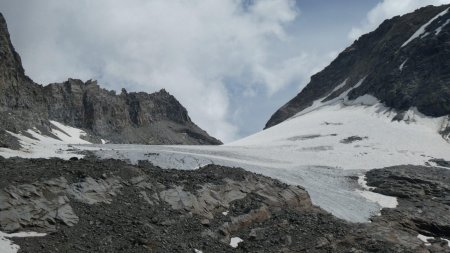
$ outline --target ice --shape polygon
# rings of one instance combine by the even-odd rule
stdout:
[[[239,243],[244,241],[241,238],[237,237],[232,237],[230,241],[230,246],[234,248],[237,248]]]
[[[14,244],[13,242],[6,238],[23,237],[41,237],[46,235],[45,233],[27,232],[22,232],[14,233],[10,234],[4,233],[0,231],[0,252],[3,253],[17,253],[20,248],[19,246]]]
[[[447,9],[437,15],[430,20],[419,28],[407,41],[402,44],[401,48],[409,44],[410,42],[419,37],[424,37],[429,34],[425,34],[426,28],[435,20],[440,17],[444,15],[448,12],[450,8],[447,8]]]
[[[349,179],[371,169],[407,164],[416,165],[426,165],[431,158],[450,160],[450,144],[438,133],[448,121],[447,117],[434,118],[425,116],[414,107],[404,113],[402,120],[392,120],[397,117],[397,112],[385,106],[374,97],[369,95],[362,96],[354,100],[349,100],[346,94],[352,89],[363,83],[363,78],[357,84],[336,98],[326,102],[321,101],[291,118],[275,126],[237,141],[220,146],[115,145],[111,144],[95,145],[75,145],[70,149],[91,150],[102,158],[121,159],[136,163],[140,160],[147,160],[162,168],[173,168],[191,170],[210,164],[216,164],[232,167],[240,167],[250,171],[274,178],[286,183],[305,187],[311,197],[313,203],[340,218],[354,222],[367,222],[371,216],[378,214],[382,207],[395,207],[396,200],[388,196],[377,195],[359,186]],[[51,139],[61,145],[61,150],[55,152],[55,147],[47,145],[39,146],[43,143],[29,138],[28,142],[36,142],[25,155],[47,157],[56,156],[66,158],[74,156],[68,146],[64,147],[59,140]],[[34,131],[35,138],[45,138]],[[29,137],[21,136],[22,140]],[[349,139],[353,141],[342,141]]]
[[[414,108],[406,112],[402,121],[393,120],[397,113],[383,105],[372,96],[367,95],[352,101],[343,97],[313,110],[309,110],[300,116],[296,116],[275,126],[238,141],[219,146],[156,146],[134,145],[101,145],[102,150],[95,153],[103,158],[118,158],[128,160],[135,164],[139,160],[148,160],[161,168],[195,169],[208,164],[217,164],[233,167],[239,167],[280,180],[286,183],[305,187],[314,203],[340,218],[355,222],[367,222],[372,215],[378,214],[381,208],[395,206],[395,200],[389,197],[385,198],[370,192],[357,192],[358,187],[347,179],[370,169],[407,164],[424,165],[432,158],[440,158],[450,160],[450,146],[438,132],[446,121],[446,117],[438,118],[426,117]],[[342,139],[357,135],[362,139],[351,143],[342,143]],[[92,148],[101,146],[88,146]]]

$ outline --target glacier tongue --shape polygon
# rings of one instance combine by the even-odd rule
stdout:
[[[221,146],[157,146],[123,145],[102,145],[102,151],[95,151],[103,158],[114,158],[129,159],[132,163],[141,160],[149,160],[156,165],[165,168],[192,169],[211,163],[229,166],[243,167],[248,170],[278,179],[286,183],[300,185],[306,188],[311,196],[313,203],[341,218],[356,222],[365,222],[372,216],[378,214],[382,206],[369,198],[367,193],[361,193],[361,188],[355,180],[350,180],[350,176],[357,176],[361,171],[403,164],[425,165],[431,158],[440,158],[450,160],[450,146],[438,132],[446,119],[425,117],[413,108],[404,114],[403,120],[393,120],[398,114],[377,102],[375,98],[367,96],[353,101],[339,100],[294,117],[278,125],[238,141]]]

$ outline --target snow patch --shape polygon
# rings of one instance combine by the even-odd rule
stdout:
[[[371,190],[375,189],[375,187],[371,187],[367,185],[366,175],[359,175],[358,178],[358,184],[365,190]]]
[[[394,208],[398,206],[398,202],[396,197],[393,197],[384,195],[370,191],[366,191],[356,190],[359,194],[368,200],[372,202],[374,202],[378,204],[383,208]]]
[[[440,17],[444,15],[448,12],[450,8],[447,8],[447,9],[437,15],[430,20],[419,28],[407,41],[402,44],[401,48],[402,48],[410,43],[410,42],[419,37],[422,36],[421,38],[426,36],[429,35],[425,33],[427,27],[435,20]]]
[[[352,87],[348,89],[348,90],[342,93],[338,96],[330,100],[323,102],[324,99],[330,95],[336,90],[338,90],[339,86],[343,87],[346,83],[347,79],[342,83],[334,90],[331,93],[324,97],[319,99],[315,100],[311,106],[299,112],[287,120],[301,116],[319,109],[326,106],[334,104],[337,102],[343,101],[347,101],[348,99],[347,97],[351,90],[357,88],[362,84],[365,79],[365,77]]]
[[[222,215],[227,216],[229,213],[229,211],[226,211],[222,212]]]
[[[230,242],[230,246],[234,248],[237,248],[239,243],[244,241],[240,238],[238,237],[234,237],[232,238],[231,238]]]
[[[347,83],[349,78],[346,78],[343,82],[333,89],[329,94],[330,95],[335,92],[344,87]]]
[[[39,237],[46,236],[46,234],[45,233],[27,232],[23,232],[8,234],[0,231],[0,252],[3,253],[17,253],[20,248],[19,246],[14,244],[11,240],[10,240],[6,238],[23,237]]]
[[[399,70],[402,71],[404,67],[404,66],[408,60],[407,58],[404,62],[403,60],[403,63],[399,66]]]
[[[201,250],[195,249],[194,248],[194,252],[197,253],[203,253]]]
[[[26,158],[47,158],[56,157],[64,159],[68,159],[71,157],[82,157],[82,155],[78,155],[68,150],[73,149],[68,145],[73,144],[92,144],[89,142],[81,138],[87,134],[82,130],[65,125],[55,121],[49,121],[54,127],[51,132],[54,136],[52,137],[44,134],[36,128],[26,130],[25,133],[19,132],[18,134],[7,131],[6,132],[19,140],[19,144],[23,147],[19,150],[15,150],[3,148],[0,148],[0,155],[7,158],[16,156]]]
[[[65,125],[55,121],[50,121],[51,124],[57,128],[58,129],[52,129],[52,133],[58,137],[61,141],[67,144],[89,144],[91,143],[85,140],[81,138],[87,135],[85,131]]]
[[[442,25],[435,30],[435,35],[439,35],[439,34],[445,26],[449,24],[450,23],[450,19],[447,19]]]
[[[394,208],[398,206],[398,201],[396,197],[394,197],[388,196],[373,192],[371,191],[376,188],[375,187],[371,187],[367,185],[366,175],[359,175],[358,178],[358,183],[364,190],[362,191],[360,190],[356,190],[359,194],[365,198],[370,201],[378,204],[383,208]]]
[[[354,100],[346,100],[342,103],[347,106],[352,105],[356,105],[371,106],[375,105],[380,102],[379,101],[377,98],[371,95],[367,94],[366,94],[359,97]]]
[[[431,246],[431,243],[428,242],[428,240],[432,240],[436,239],[434,237],[430,237],[420,234],[416,237],[419,239],[427,246]]]
[[[449,249],[450,247],[450,240],[444,238],[440,238],[443,240],[447,242],[448,244]]]

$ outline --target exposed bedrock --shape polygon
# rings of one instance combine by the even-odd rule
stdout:
[[[0,158],[1,173],[0,180],[0,232],[25,231],[46,232],[47,236],[31,238],[13,238],[23,252],[118,252],[192,252],[196,249],[205,252],[308,252],[450,252],[450,248],[440,238],[446,238],[444,209],[438,209],[433,222],[433,207],[420,207],[425,212],[430,212],[429,216],[422,216],[422,222],[418,222],[412,208],[416,208],[401,198],[398,209],[383,209],[382,216],[374,218],[372,223],[362,224],[351,223],[338,219],[312,204],[308,194],[303,188],[284,184],[276,180],[239,169],[210,165],[194,171],[163,170],[146,162],[132,165],[116,160],[77,160],[67,161],[55,159],[26,160],[17,158],[5,159]],[[385,187],[378,182],[384,174],[389,175],[391,169],[368,173],[368,184],[377,187],[376,191],[397,196],[415,196],[412,190],[397,191],[398,186]],[[420,194],[434,200],[434,207],[448,204],[444,194],[436,195],[440,188]],[[417,238],[418,233],[437,237],[428,247]],[[243,239],[234,250],[229,244],[232,238]],[[425,170],[414,169],[421,180]],[[437,226],[442,231],[438,233],[427,225]],[[430,167],[427,172],[438,170]],[[396,185],[393,178],[389,185]],[[402,180],[402,187],[408,186]],[[408,192],[402,195],[395,192]]]

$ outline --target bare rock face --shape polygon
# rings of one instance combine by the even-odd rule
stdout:
[[[74,79],[70,79],[63,83],[54,83],[44,87],[43,92],[48,108],[48,117],[75,127],[87,130],[87,132],[115,143],[169,144],[221,144],[221,142],[211,137],[192,122],[188,115],[187,111],[174,97],[164,90],[151,94],[142,92],[136,93],[129,93],[124,89],[118,96],[114,92],[103,89],[94,81],[90,80],[86,82]]]
[[[56,178],[42,183],[29,184],[25,184],[9,187],[0,192],[0,198],[1,202],[0,207],[0,225],[4,231],[14,231],[22,229],[29,226],[34,226],[50,229],[55,229],[55,224],[59,222],[68,226],[72,226],[78,222],[78,218],[69,204],[69,200],[65,191],[69,187],[65,178]]]
[[[364,80],[360,86],[352,90],[348,95],[351,100],[367,94],[375,97],[387,106],[401,112],[413,107],[417,107],[419,111],[429,116],[438,117],[450,114],[450,25],[444,25],[450,18],[450,11],[438,17],[428,25],[421,36],[404,45],[417,30],[439,14],[450,8],[450,4],[437,7],[430,6],[419,9],[412,13],[386,20],[374,31],[362,36],[346,49],[328,66],[320,72],[312,76],[309,84],[295,97],[275,112],[265,126],[265,129],[280,123],[313,104],[315,100],[322,99],[326,101],[338,96],[352,87],[362,80]],[[345,84],[339,88],[339,84]],[[446,128],[446,134],[450,130]]]
[[[100,143],[101,138],[113,143],[158,144],[221,144],[220,141],[210,136],[191,121],[186,110],[174,97],[164,90],[152,94],[132,92],[128,93],[123,89],[121,94],[117,95],[114,91],[109,91],[101,88],[96,81],[89,80],[85,82],[75,79],[70,79],[62,83],[53,83],[46,86],[38,85],[26,76],[19,56],[11,43],[5,19],[0,13],[0,115],[1,119],[0,124],[0,146],[16,148],[13,138],[3,131],[7,130],[16,133],[36,127],[41,133],[52,137],[50,119],[70,126],[82,129],[88,133],[89,141]]]

